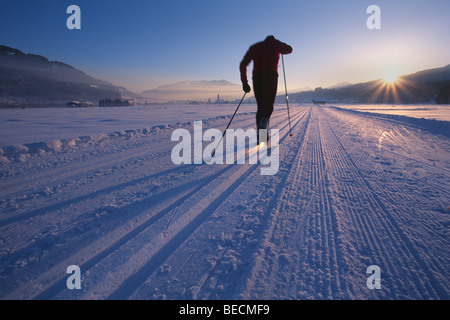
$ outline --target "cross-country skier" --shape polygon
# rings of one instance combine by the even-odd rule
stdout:
[[[257,103],[256,126],[257,124],[258,143],[259,145],[259,129],[268,129],[270,116],[272,115],[278,84],[278,64],[280,54],[289,54],[293,51],[292,47],[276,39],[270,34],[266,39],[251,46],[240,63],[240,74],[244,92],[248,93],[251,89],[248,83],[247,74],[247,67],[253,60],[253,72],[252,76],[254,93]]]

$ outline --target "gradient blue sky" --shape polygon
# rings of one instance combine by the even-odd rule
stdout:
[[[113,1],[91,0],[26,0],[2,0],[0,6],[0,44],[11,46],[25,52],[43,55],[52,60],[63,61],[91,75],[122,85],[135,92],[182,80],[227,80],[239,84],[239,63],[249,46],[271,34],[294,47],[294,52],[285,58],[286,70],[289,88],[328,86],[344,81],[359,82],[381,78],[390,73],[403,74],[450,64],[450,1],[446,0],[303,0],[165,0],[155,1],[143,0]],[[375,4],[381,8],[381,30],[370,30],[366,28],[367,6]],[[76,3],[81,9],[81,30],[66,29],[67,7]]]

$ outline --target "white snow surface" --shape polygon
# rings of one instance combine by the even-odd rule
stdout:
[[[74,138],[84,136],[108,134],[117,131],[148,128],[173,123],[200,120],[206,118],[221,116],[227,116],[234,113],[236,105],[231,104],[219,105],[212,104],[208,105],[171,105],[103,108],[105,107],[83,108],[45,108],[23,109],[0,109],[0,147],[7,146]],[[239,109],[239,113],[251,112],[255,110],[256,106],[243,104]]]
[[[177,128],[193,129],[193,120],[203,120],[203,128],[225,128],[236,106],[173,106],[126,108],[0,110],[0,299],[450,299],[449,249],[450,205],[450,134],[448,121],[414,118],[409,115],[377,114],[331,107],[292,105],[290,111],[293,135],[289,136],[286,106],[276,106],[269,126],[280,130],[280,169],[274,176],[261,176],[258,164],[210,164],[174,165],[171,160],[172,132]],[[255,106],[244,105],[233,121],[231,128],[254,128]],[[78,265],[81,271],[81,290],[66,287],[67,267]],[[366,269],[373,264],[380,267],[381,289],[368,289]]]
[[[367,112],[392,115],[405,116],[416,118],[421,118],[437,120],[450,121],[450,105],[423,104],[397,105],[385,105],[381,104],[373,105],[365,105],[354,104],[350,105],[336,105],[336,107],[353,110]]]

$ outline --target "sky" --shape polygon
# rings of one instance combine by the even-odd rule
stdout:
[[[133,92],[140,92],[173,82],[189,80],[225,80],[240,84],[239,64],[249,46],[271,35],[293,47],[293,53],[284,57],[287,83],[290,92],[303,87],[326,87],[342,82],[356,83],[382,78],[388,75],[400,75],[450,64],[450,0],[207,0],[116,0],[112,1],[96,0],[2,0],[0,4],[0,44],[16,48],[24,52],[42,55],[51,60],[62,61],[93,76],[125,87]],[[81,10],[81,30],[69,30],[65,24],[70,15],[66,11],[69,5],[78,5]],[[370,30],[365,23],[371,15],[366,12],[370,4],[380,7],[380,29]]]

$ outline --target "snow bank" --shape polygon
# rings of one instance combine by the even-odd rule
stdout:
[[[0,161],[4,162],[17,161],[24,161],[29,157],[33,155],[44,155],[47,153],[52,153],[63,152],[75,149],[78,147],[104,143],[108,140],[111,140],[119,138],[131,139],[140,136],[153,134],[170,127],[170,125],[161,125],[150,128],[136,129],[114,132],[107,134],[96,134],[69,139],[59,140],[54,140],[46,142],[39,142],[21,145],[16,145],[0,148]]]
[[[202,120],[219,116],[231,116],[236,108],[235,104],[225,104],[223,105],[170,105],[150,106],[97,108],[46,108],[24,109],[0,109],[0,147],[16,145],[22,145],[42,141],[48,141],[68,139],[85,135],[101,134],[139,128],[151,128],[158,125],[171,124],[182,121],[189,121]],[[256,111],[256,106],[244,104],[240,108],[238,114]]]
[[[343,105],[337,104],[332,105],[336,107],[358,111],[368,112],[380,114],[397,115],[405,116],[415,118],[422,118],[436,120],[446,121],[450,121],[450,105],[422,104],[407,104],[403,105],[381,104],[347,104]]]
[[[98,146],[110,142],[115,139],[123,139],[130,140],[138,137],[149,136],[159,133],[163,130],[173,130],[177,128],[184,128],[193,126],[194,121],[187,121],[185,122],[179,122],[172,124],[157,125],[150,128],[136,129],[131,129],[109,133],[105,133],[95,134],[66,139],[56,139],[49,141],[45,141],[23,144],[13,145],[0,148],[0,163],[9,163],[13,161],[25,162],[30,156],[40,155],[44,155],[48,153],[54,153],[72,151],[79,147],[84,147],[96,145]],[[202,120],[203,124],[207,126],[224,119],[231,118],[231,116],[222,116],[224,115]],[[253,112],[240,113],[239,116],[247,116]]]
[[[341,107],[331,106],[330,107],[338,110],[342,110],[351,113],[362,114],[377,118],[396,122],[409,125],[418,129],[425,130],[435,134],[439,134],[446,137],[450,137],[450,121],[437,120],[433,119],[419,118],[402,115],[380,113],[376,113],[369,111],[354,110]]]

